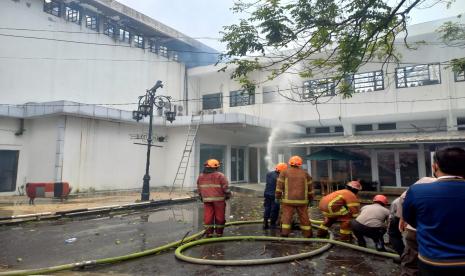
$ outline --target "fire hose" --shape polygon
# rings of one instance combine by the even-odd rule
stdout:
[[[97,265],[101,265],[115,263],[134,259],[154,254],[174,248],[176,248],[175,253],[176,258],[191,263],[207,265],[243,266],[248,265],[258,265],[291,261],[311,257],[322,253],[330,249],[331,245],[337,245],[371,254],[398,260],[400,255],[386,252],[379,252],[375,250],[347,243],[334,240],[331,234],[330,239],[310,238],[292,238],[261,236],[234,236],[200,239],[203,235],[205,231],[201,231],[197,233],[177,241],[166,244],[155,248],[120,256],[92,260],[34,269],[20,270],[0,272],[0,276],[9,275],[31,275],[42,274],[87,267]],[[193,246],[217,242],[239,241],[237,240],[266,241],[307,242],[315,242],[328,243],[317,249],[307,252],[287,256],[263,259],[241,260],[211,260],[195,258],[181,254],[187,249]],[[238,221],[226,223],[226,226],[235,226],[249,224],[258,224],[264,222],[261,220],[254,220],[252,221]],[[321,224],[321,221],[311,220],[312,224]]]

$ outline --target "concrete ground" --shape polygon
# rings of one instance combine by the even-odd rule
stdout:
[[[140,193],[131,191],[129,192],[119,192],[72,195],[67,199],[62,202],[60,199],[44,198],[35,198],[35,205],[29,205],[29,200],[27,196],[0,196],[0,217],[37,213],[49,212],[54,213],[60,211],[66,211],[78,209],[87,208],[134,203],[140,201]],[[156,191],[151,192],[150,199],[156,200],[163,200],[173,198],[181,198],[190,197],[194,194],[190,192],[186,192],[174,191],[170,196],[169,191]]]
[[[94,217],[90,219],[79,218],[50,221],[31,222],[19,225],[0,227],[0,271],[33,268],[121,255],[148,249],[181,239],[187,234],[194,234],[202,228],[203,207],[199,201],[153,209],[136,210]],[[329,251],[313,258],[293,262],[261,266],[219,267],[204,265],[196,265],[179,261],[175,258],[172,250],[160,254],[120,263],[57,273],[59,275],[268,275],[302,275],[306,274],[325,275],[394,275],[399,273],[398,267],[391,260],[335,246]],[[201,258],[228,259],[263,258],[281,256],[309,250],[321,246],[317,244],[297,244],[270,242],[257,242],[243,241],[232,243],[223,243],[200,246],[187,250],[185,254]],[[262,217],[263,199],[249,194],[236,193],[227,205],[227,221],[258,219]],[[260,224],[247,226],[229,227],[225,230],[225,235],[279,235],[278,231],[262,230]],[[310,212],[313,219],[319,219],[320,214],[316,208],[311,208]],[[293,231],[294,236],[300,236],[300,231]],[[65,242],[71,238],[76,238],[71,242]]]

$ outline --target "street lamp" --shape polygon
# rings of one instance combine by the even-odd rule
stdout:
[[[137,121],[137,122],[141,120],[145,117],[149,116],[149,126],[147,142],[147,152],[146,167],[145,174],[143,178],[143,185],[141,195],[141,201],[148,201],[150,197],[150,188],[149,184],[150,178],[149,172],[151,147],[153,146],[152,141],[152,127],[154,106],[158,111],[164,107],[169,106],[170,110],[165,112],[165,116],[167,120],[171,123],[175,120],[176,113],[171,110],[171,96],[155,95],[157,89],[163,87],[162,81],[158,80],[152,88],[147,90],[145,96],[139,96],[138,109],[132,113],[133,119]]]

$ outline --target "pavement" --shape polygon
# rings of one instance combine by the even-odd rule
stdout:
[[[109,192],[86,194],[76,194],[70,195],[68,199],[63,200],[50,198],[35,198],[35,205],[29,205],[29,200],[27,196],[20,196],[16,195],[12,196],[0,196],[0,217],[5,217],[29,214],[44,213],[49,212],[53,213],[87,208],[95,208],[103,206],[117,205],[121,205],[140,202],[140,192],[130,191],[116,192]],[[192,192],[187,192],[175,191],[171,194],[165,190],[151,192],[150,199],[155,201],[179,198],[188,198],[194,195]]]

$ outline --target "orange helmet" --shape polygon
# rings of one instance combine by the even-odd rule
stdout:
[[[291,166],[300,166],[298,167],[302,166],[303,161],[301,157],[297,156],[292,156],[289,160],[288,164]]]
[[[220,162],[218,160],[214,159],[211,159],[207,160],[204,164],[205,167],[210,168],[219,168],[220,166]]]
[[[346,185],[352,188],[360,191],[361,189],[362,191],[362,186],[359,181],[351,181]]]
[[[375,195],[373,199],[373,202],[377,202],[383,204],[383,205],[387,205],[388,204],[388,200],[386,196],[382,195]]]
[[[281,172],[287,169],[287,164],[285,163],[278,163],[275,168],[276,171]]]

